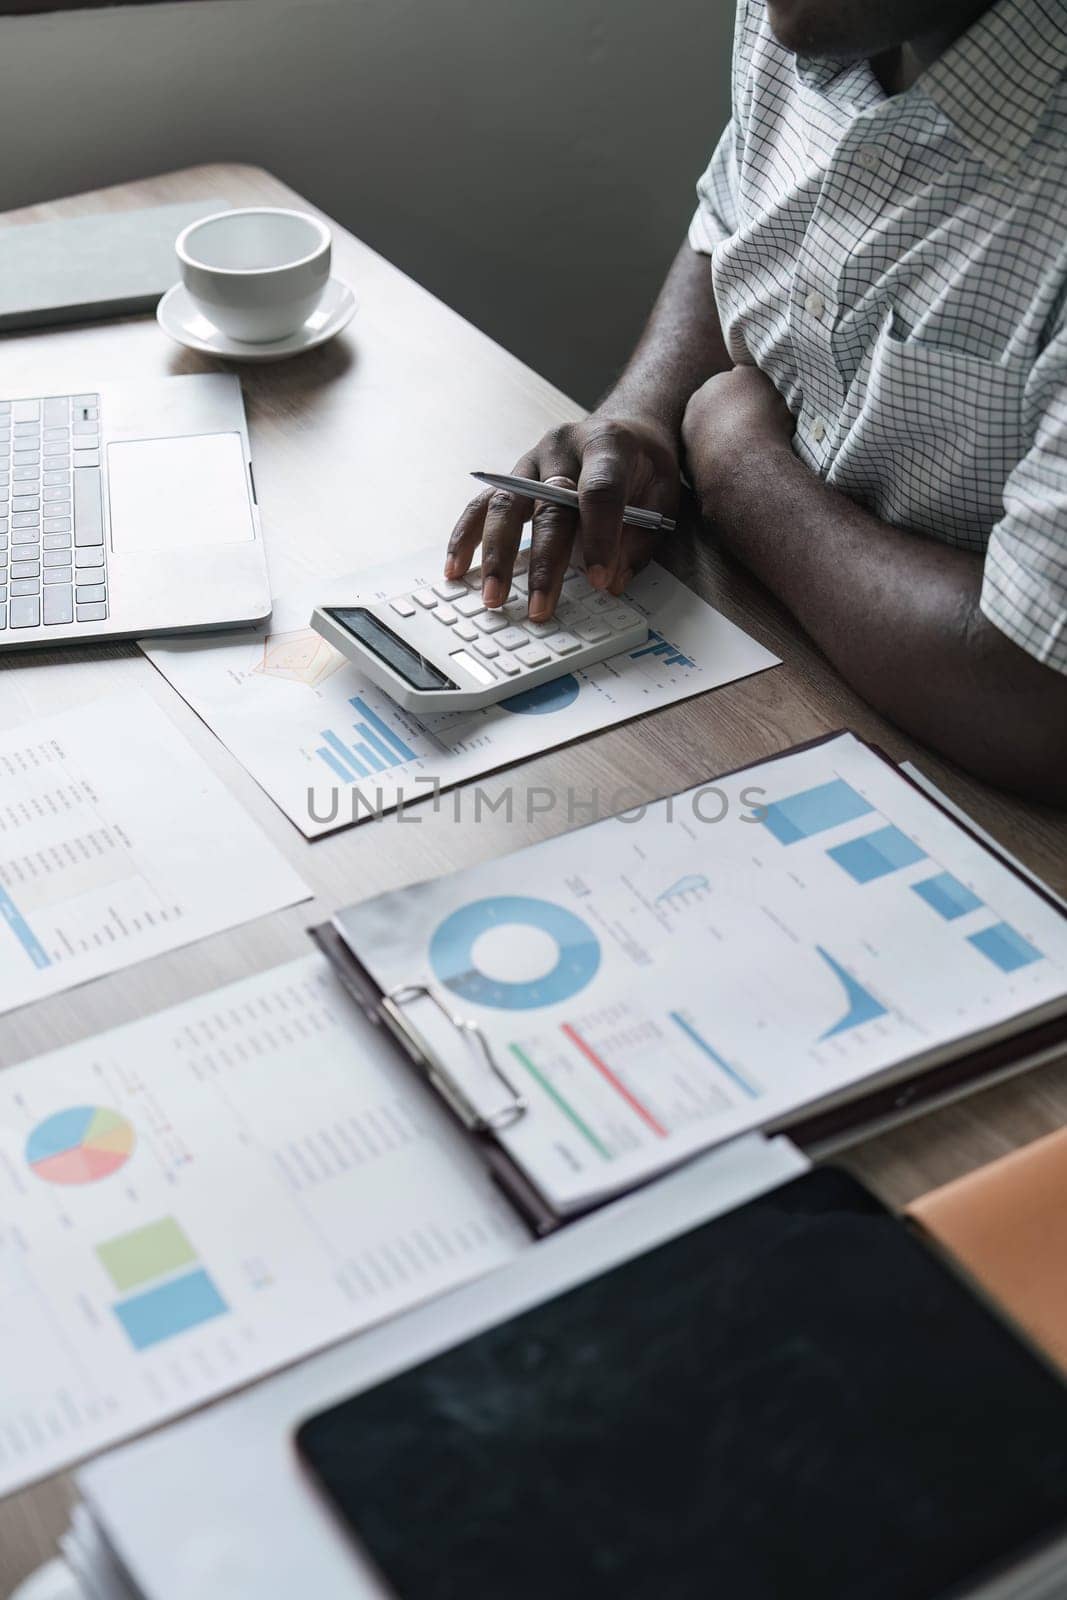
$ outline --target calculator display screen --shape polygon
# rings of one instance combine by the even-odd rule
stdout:
[[[456,689],[457,685],[435,665],[393,632],[371,612],[361,607],[347,608],[329,608],[327,614],[365,647],[372,651],[417,690]]]

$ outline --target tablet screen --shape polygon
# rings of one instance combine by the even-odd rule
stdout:
[[[521,1315],[305,1424],[299,1439],[301,1453],[346,1522],[402,1600],[578,1600],[661,1600],[701,1595],[723,1600],[930,1600],[955,1594],[1067,1528],[1067,1389],[908,1228],[841,1172],[816,1171]]]

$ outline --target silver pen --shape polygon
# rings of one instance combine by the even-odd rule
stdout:
[[[579,497],[576,491],[557,485],[524,478],[476,471],[471,476],[489,487],[510,491],[527,498],[540,500],[574,509],[579,507]],[[655,511],[633,506],[625,506],[622,519],[625,524],[650,531],[667,533],[675,531],[676,525],[674,520]]]

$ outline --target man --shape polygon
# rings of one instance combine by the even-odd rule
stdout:
[[[635,353],[616,386],[586,422],[549,433],[514,471],[579,486],[579,541],[592,585],[618,593],[653,551],[652,540],[620,525],[626,501],[674,511],[682,463],[716,536],[780,597],[844,676],[887,717],[987,780],[1063,805],[1067,793],[1067,0],[740,0],[733,69],[733,118],[699,187],[699,208]],[[486,604],[501,603],[530,501],[498,493],[472,501],[453,534],[445,571],[463,573],[482,542]],[[551,616],[575,533],[575,514],[538,503],[533,518],[530,615]]]

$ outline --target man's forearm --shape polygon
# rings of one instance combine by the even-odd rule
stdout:
[[[744,454],[714,486],[711,515],[725,542],[785,603],[851,685],[893,721],[988,780],[1058,803],[1067,802],[1067,679],[1034,660],[982,617],[978,603],[982,578],[982,557],[889,526],[821,482],[783,443],[770,452]]]
[[[732,365],[724,342],[712,286],[711,263],[707,256],[696,253],[686,241],[675,258],[639,342],[624,371],[601,405],[606,409],[652,418],[663,424],[673,436],[678,436],[689,397],[710,377]]]

